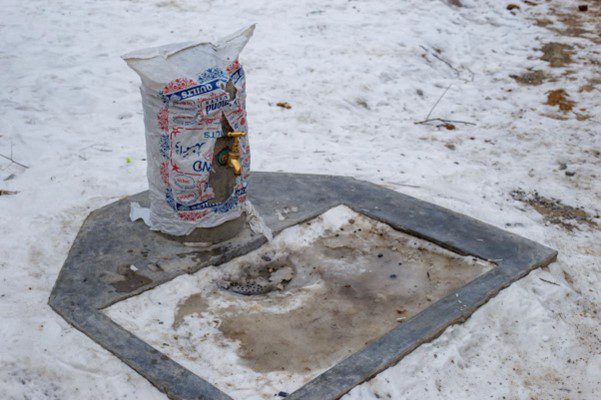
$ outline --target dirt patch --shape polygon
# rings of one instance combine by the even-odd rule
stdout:
[[[179,303],[175,314],[174,321],[172,325],[175,330],[181,325],[184,320],[185,316],[193,314],[203,310],[207,309],[208,303],[202,295],[198,293],[190,296],[183,302]]]
[[[124,274],[124,279],[111,284],[117,292],[122,293],[128,293],[135,290],[152,283],[153,281],[147,277],[143,276],[132,271]]]
[[[601,26],[599,22],[601,19],[601,7],[597,4],[590,4],[590,6],[586,12],[579,11],[577,7],[571,7],[569,11],[565,12],[561,11],[556,8],[552,8],[553,12],[561,24],[553,28],[552,30],[564,36],[580,37],[588,39],[596,43],[601,43],[598,33]]]
[[[553,25],[553,23],[551,20],[543,18],[541,18],[535,20],[535,24],[540,27],[547,27]]]
[[[601,43],[601,37],[598,33],[601,29],[601,3],[597,1],[596,4],[588,3],[586,12],[578,9],[585,4],[582,4],[577,7],[573,4],[566,6],[561,2],[557,2],[549,4],[549,11],[548,15],[552,15],[556,21],[546,18],[536,18],[535,22],[537,26],[544,27],[554,32],[560,36],[577,37],[584,38],[596,43]]]
[[[540,49],[543,53],[541,60],[549,62],[550,66],[554,68],[560,67],[564,67],[572,63],[573,47],[569,45],[555,42],[544,44],[542,48]]]
[[[563,28],[559,29],[556,29],[558,33],[568,36],[581,37],[592,32],[583,27],[583,17],[576,12],[571,13],[559,13],[558,16],[559,21],[563,24]]]
[[[463,7],[463,5],[460,0],[446,0],[447,4],[451,5],[452,6],[459,7]]]
[[[585,149],[584,152],[585,153],[590,155],[595,158],[600,159],[601,159],[601,150],[597,149]]]
[[[523,73],[519,75],[510,75],[510,77],[517,81],[519,84],[526,85],[537,86],[542,84],[546,78],[546,76],[544,72],[540,70],[536,70],[534,71],[528,71]]]
[[[575,112],[576,119],[579,121],[586,121],[590,119],[591,117],[590,115],[582,113],[579,113]]]
[[[516,190],[511,193],[512,198],[530,206],[536,210],[547,222],[561,226],[569,231],[573,231],[580,224],[588,225],[590,227],[597,227],[596,223],[588,213],[582,208],[578,208],[563,204],[560,199],[548,198],[540,195],[535,191],[528,193],[521,190]]]
[[[571,111],[576,103],[573,101],[568,99],[569,96],[564,89],[558,89],[547,92],[547,99],[546,104],[552,106],[558,106],[560,110],[565,111]]]
[[[601,86],[601,78],[592,78],[587,81],[587,83],[581,86],[578,91],[581,93],[586,93],[591,92],[596,89],[600,84]]]
[[[252,261],[240,261],[240,270],[224,272],[222,277],[216,280],[215,291],[204,296],[195,293],[177,306],[174,327],[187,323],[186,315],[203,315],[212,320],[219,320],[218,329],[227,341],[238,343],[237,353],[246,366],[257,372],[283,371],[304,374],[316,373],[347,357],[459,287],[492,268],[493,264],[469,257],[463,257],[426,242],[393,230],[388,226],[357,214],[338,230],[330,231],[307,247],[279,254],[267,248]],[[213,302],[219,298],[234,300],[238,302],[216,310]]]
[[[122,265],[117,268],[117,272],[122,276],[122,279],[112,283],[111,284],[117,292],[123,293],[127,293],[152,283],[153,281],[149,278],[139,274],[134,268],[133,270],[131,265]]]

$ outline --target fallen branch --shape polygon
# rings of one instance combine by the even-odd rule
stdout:
[[[442,99],[446,94],[452,85],[451,83],[444,91],[431,108],[428,113],[425,119],[421,121],[413,122],[416,124],[426,124],[432,122],[438,121],[443,123],[443,125],[446,125],[455,123],[460,124],[471,125],[476,126],[476,124],[472,122],[466,121],[457,120],[453,120],[441,118],[429,118],[435,109]]]
[[[10,156],[11,157],[1,154],[0,153],[0,157],[4,158],[26,169],[30,168],[29,167],[21,163],[16,161]]]
[[[468,67],[462,66],[461,69],[456,67],[449,61],[445,58],[438,54],[440,51],[430,49],[422,45],[419,45],[426,53],[431,55],[438,60],[444,63],[456,73],[457,77],[467,82],[473,82],[475,75]],[[462,78],[462,69],[468,72],[469,76],[469,79]]]
[[[420,45],[421,48],[427,52],[440,61],[444,63],[458,74],[458,76],[460,75],[461,71],[455,67],[447,60],[436,54],[436,52],[429,49],[422,45]]]
[[[430,117],[432,113],[442,99],[446,94],[452,85],[451,83],[445,90],[442,94],[437,100],[431,108],[426,117],[425,120],[428,120]]]
[[[551,284],[558,286],[561,286],[558,283],[547,280],[543,278],[539,278],[541,281]]]
[[[426,124],[432,122],[438,121],[443,123],[444,124],[449,124],[453,123],[469,125],[474,126],[476,126],[476,124],[472,122],[466,121],[457,120],[453,120],[441,118],[429,118],[431,119],[426,119],[422,121],[413,122],[416,124]]]

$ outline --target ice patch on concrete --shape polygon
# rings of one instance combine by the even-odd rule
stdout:
[[[344,206],[339,206],[310,221],[284,230],[269,243],[249,254],[217,267],[208,267],[191,276],[183,276],[150,291],[111,306],[106,311],[111,318],[147,342],[236,399],[269,399],[280,391],[291,392],[451,292],[494,267],[493,263],[458,255],[433,244],[395,230],[388,226],[357,213]]]

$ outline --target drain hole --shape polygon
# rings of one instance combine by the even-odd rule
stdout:
[[[243,265],[235,275],[226,276],[217,281],[217,286],[224,290],[245,296],[262,295],[275,291],[282,291],[293,278],[295,275],[295,271],[288,259],[271,261],[269,256],[260,258],[264,260],[270,260],[267,264]]]
[[[258,295],[265,294],[269,292],[273,291],[274,288],[269,285],[262,284],[256,283],[246,283],[232,282],[226,290],[239,294],[247,296],[252,295]]]

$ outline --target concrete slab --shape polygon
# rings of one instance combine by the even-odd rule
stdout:
[[[337,206],[316,218],[286,229],[255,251],[215,267],[204,268],[191,275],[181,276],[155,288],[112,305],[103,311],[114,321],[175,361],[237,400],[271,400],[279,392],[290,393],[458,288],[494,268],[495,264],[470,256],[461,256],[422,239],[403,233],[343,206]]]
[[[450,325],[462,321],[497,292],[533,269],[552,263],[557,254],[554,250],[468,217],[373,184],[345,177],[254,172],[251,179],[249,197],[274,233],[310,219],[340,204],[401,231],[436,244],[461,255],[470,255],[485,260],[493,260],[499,265],[442,298],[352,355],[333,366],[290,395],[288,399],[337,399],[357,385],[398,361],[419,345],[434,338]],[[129,203],[134,200],[144,205],[147,201],[145,192],[116,202],[91,213],[84,223],[73,245],[49,299],[50,306],[74,326],[121,359],[173,399],[230,399],[229,396],[115,323],[102,312],[104,308],[185,274],[212,265],[219,265],[260,247],[266,240],[246,229],[234,239],[208,248],[191,247],[150,231],[141,221],[129,222]]]

